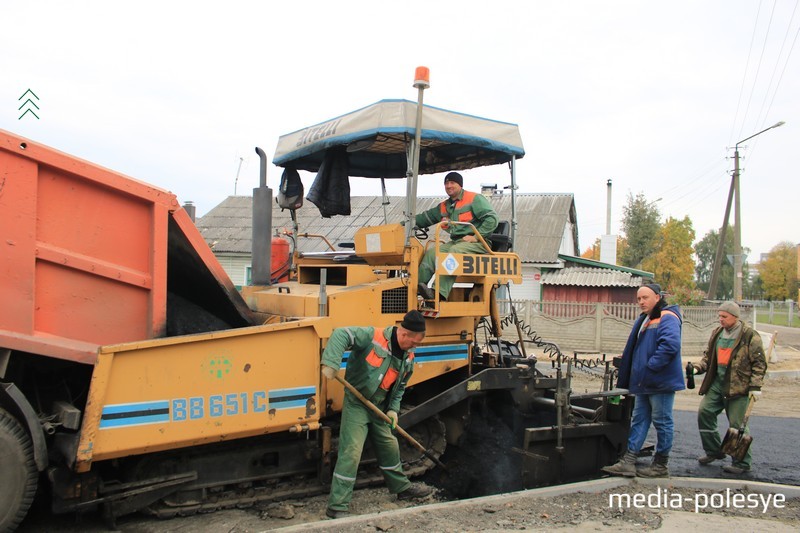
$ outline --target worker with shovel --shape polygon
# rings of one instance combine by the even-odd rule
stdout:
[[[731,430],[747,433],[745,417],[749,402],[754,402],[760,397],[767,364],[760,335],[740,319],[740,308],[734,301],[725,301],[718,308],[719,326],[713,331],[701,362],[693,365],[697,374],[706,373],[698,393],[703,396],[698,412],[698,426],[705,455],[698,458],[699,464],[708,465],[716,460],[726,458],[718,431],[717,420],[719,413],[725,410]],[[748,446],[742,458],[732,454],[733,464],[722,467],[725,472],[740,475],[750,470],[752,457]]]
[[[346,387],[343,405],[339,438],[338,458],[334,471],[326,515],[331,518],[341,518],[349,515],[349,507],[364,444],[368,436],[389,491],[402,500],[421,499],[431,494],[432,489],[424,484],[411,483],[403,472],[398,442],[392,431],[397,423],[401,400],[414,366],[414,350],[425,338],[425,319],[418,310],[407,312],[399,326],[390,326],[384,329],[369,327],[352,327],[338,328],[333,331],[322,356],[321,375],[330,380],[336,378],[345,352],[350,350],[346,370],[346,381],[365,401],[358,398],[356,393]],[[369,408],[376,406],[389,418],[379,416]],[[391,420],[391,426],[384,421]]]

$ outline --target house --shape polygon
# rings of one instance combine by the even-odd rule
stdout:
[[[578,257],[559,254],[559,259],[563,261],[563,268],[549,270],[542,275],[542,301],[581,302],[630,303],[636,302],[636,293],[641,284],[653,282],[653,273]]]
[[[517,227],[514,246],[523,263],[523,284],[512,288],[512,299],[541,300],[548,286],[544,283],[549,275],[583,259],[579,258],[577,219],[573,194],[517,193],[516,198]],[[351,215],[323,219],[312,204],[307,204],[297,211],[298,236],[297,247],[302,252],[323,251],[344,242],[350,242],[358,228],[402,221],[407,199],[398,196],[388,197],[385,204],[380,196],[356,196],[351,198]],[[247,196],[230,196],[197,221],[197,226],[236,286],[249,284],[251,263],[252,198]],[[483,190],[502,220],[511,220],[511,196],[490,186]],[[279,237],[294,230],[289,210],[281,211],[275,204],[272,215],[273,229]],[[434,207],[443,200],[442,196],[417,198],[417,212]],[[615,275],[605,278],[618,280],[627,275],[629,284],[636,282],[635,275],[620,268],[614,267]],[[605,269],[614,266],[592,261],[587,267]],[[554,277],[550,287],[559,295],[560,282]],[[580,281],[597,282],[602,276]],[[611,294],[604,288],[600,292]]]

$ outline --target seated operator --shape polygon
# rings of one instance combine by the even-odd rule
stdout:
[[[428,227],[442,221],[450,220],[471,223],[491,247],[491,242],[489,238],[498,225],[498,216],[487,199],[483,195],[463,190],[463,178],[458,172],[449,172],[444,179],[445,191],[449,197],[437,206],[415,216],[415,226],[422,228]],[[478,240],[470,226],[459,224],[443,226],[450,235],[451,241],[440,246],[441,251],[463,254],[485,254],[488,250]],[[435,247],[431,246],[427,249],[419,266],[419,280],[418,293],[428,300],[434,299],[434,292],[427,285],[435,271]],[[440,298],[446,301],[455,281],[455,276],[441,275],[439,282]]]

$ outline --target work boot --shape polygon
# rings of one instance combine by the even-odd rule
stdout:
[[[736,475],[740,475],[749,472],[751,468],[737,465],[727,465],[722,468],[724,472]]]
[[[427,286],[427,285],[422,283],[418,283],[418,294],[424,298],[422,299],[429,300],[435,300],[435,295],[432,289]]]
[[[714,454],[710,453],[706,453],[706,455],[702,456],[697,459],[701,465],[708,465],[712,463],[717,460],[723,459],[726,457],[725,454],[720,453]]]
[[[326,512],[326,516],[332,519],[345,518],[350,516],[350,512],[345,510],[335,510],[327,507]]]
[[[653,459],[652,463],[649,467],[645,467],[636,471],[636,475],[640,477],[653,478],[669,477],[669,471],[667,466],[669,458],[667,455],[656,454]]]
[[[408,488],[397,494],[398,500],[423,499],[430,495],[433,491],[433,489],[423,483],[412,483]]]
[[[609,474],[628,477],[636,477],[636,454],[627,449],[626,452],[618,462],[613,465],[604,467],[601,470]]]

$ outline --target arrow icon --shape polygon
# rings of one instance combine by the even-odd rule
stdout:
[[[19,110],[26,108],[24,112],[18,118],[20,121],[29,111],[37,119],[39,119],[38,115],[36,114],[30,106],[32,106],[38,110],[41,108],[37,105],[29,96],[22,104],[18,109]],[[26,97],[29,93],[35,100],[39,100],[39,97],[29,88],[18,99],[19,101]]]
[[[18,109],[19,110],[20,110],[28,103],[29,103],[38,109],[40,109],[32,100],[28,99],[27,98],[26,102],[21,105]]]
[[[27,113],[31,113],[35,117],[38,119],[39,119],[38,115],[32,110],[31,109],[27,109],[18,119],[19,120],[24,117]]]

